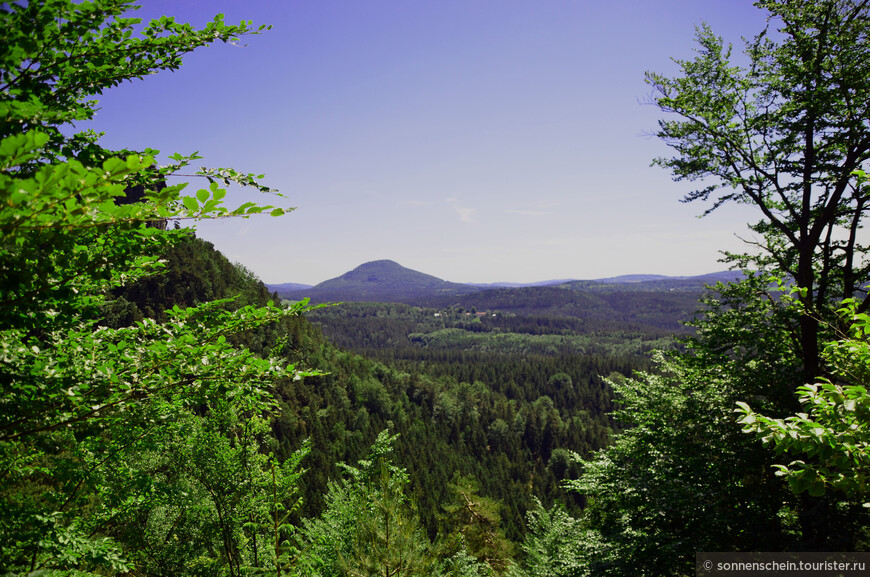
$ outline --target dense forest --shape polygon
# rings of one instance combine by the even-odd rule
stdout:
[[[587,456],[607,444],[611,429],[612,393],[602,376],[629,376],[633,371],[650,368],[649,354],[615,351],[579,353],[572,348],[555,353],[529,351],[529,346],[475,353],[462,346],[440,346],[438,354],[413,346],[416,337],[405,335],[406,347],[389,346],[389,337],[408,328],[402,317],[429,319],[434,313],[405,305],[371,303],[351,307],[371,312],[383,322],[398,320],[399,329],[353,324],[354,330],[345,335],[345,342],[369,328],[384,340],[381,347],[389,356],[355,354],[351,343],[340,348],[308,319],[345,310],[345,306],[321,308],[271,327],[261,327],[234,337],[234,343],[263,355],[274,348],[280,339],[286,339],[281,355],[289,361],[325,373],[278,385],[276,393],[280,408],[271,425],[283,459],[308,439],[311,445],[306,474],[300,481],[302,500],[299,515],[319,515],[329,479],[339,477],[339,462],[351,463],[363,458],[381,430],[396,434],[394,460],[410,473],[411,491],[425,529],[432,538],[449,531],[441,517],[450,497],[448,486],[455,475],[473,480],[481,494],[497,502],[501,528],[509,539],[517,542],[524,532],[524,518],[535,497],[550,505],[558,502],[579,514],[580,497],[560,489],[562,481],[576,477],[578,469],[567,449]],[[231,297],[239,304],[265,305],[273,296],[240,265],[233,265],[210,245],[192,236],[165,252],[166,272],[115,290],[105,307],[108,326],[121,327],[151,316],[161,323],[167,320],[166,309]],[[561,333],[573,324],[571,319],[531,319],[499,323],[500,327]],[[615,333],[610,340],[631,346],[631,339]],[[478,325],[463,314],[457,312],[454,320]]]
[[[177,69],[191,50],[268,31],[249,22],[228,26],[220,15],[201,29],[163,17],[136,29],[135,6],[129,0],[55,1],[0,4],[0,356],[0,575],[229,575],[677,576],[694,574],[696,551],[862,551],[868,549],[870,452],[870,328],[867,250],[861,232],[870,194],[865,170],[870,154],[870,5],[856,0],[759,0],[771,28],[746,41],[742,66],[731,61],[731,49],[705,25],[698,28],[696,59],[678,62],[678,76],[646,75],[662,119],[657,134],[675,154],[655,161],[678,179],[704,183],[685,200],[711,203],[709,211],[734,201],[759,209],[749,253],[725,255],[741,275],[708,291],[694,307],[684,300],[567,286],[446,295],[444,303],[352,303],[333,307],[281,300],[244,267],[232,263],[180,223],[210,218],[280,218],[287,210],[280,195],[266,196],[279,204],[227,206],[227,186],[246,186],[271,194],[256,175],[225,168],[189,168],[197,156],[173,155],[166,167],[154,164],[155,151],[108,150],[95,132],[70,130],[70,125],[93,117],[101,91],[156,71]],[[201,178],[205,187],[187,196],[185,184],[167,185],[167,178],[179,172]]]
[[[475,308],[454,307],[439,309],[398,304],[368,303],[344,303],[312,311],[307,317],[319,325],[330,340],[339,346],[372,356],[387,356],[416,355],[437,351],[491,352],[503,355],[559,355],[570,356],[590,354],[641,354],[652,349],[663,348],[673,344],[675,334],[689,334],[686,325],[672,331],[652,326],[627,322],[551,315],[519,314],[502,309],[479,311]],[[519,291],[511,302],[514,310],[524,295]],[[668,319],[659,321],[663,324],[674,322]],[[660,313],[658,320],[669,315]]]

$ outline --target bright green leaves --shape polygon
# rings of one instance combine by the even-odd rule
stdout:
[[[218,179],[228,186],[232,183],[236,183],[245,186],[257,188],[260,192],[273,193],[280,197],[284,196],[276,191],[259,183],[260,180],[264,178],[264,175],[256,175],[252,173],[243,174],[231,168],[221,168],[213,169],[206,167],[201,167],[197,175],[206,177],[211,182]]]
[[[305,302],[289,306],[240,307],[227,300],[172,310],[165,324],[148,318],[121,328],[109,328],[109,311],[119,288],[161,271],[167,249],[189,236],[189,231],[166,229],[167,221],[284,212],[281,208],[248,203],[234,209],[223,206],[227,192],[215,182],[191,196],[181,196],[185,184],[167,185],[165,181],[198,157],[174,155],[170,167],[154,167],[152,149],[143,154],[105,150],[97,144],[100,135],[88,131],[69,135],[59,125],[92,117],[97,105],[91,97],[122,82],[180,66],[184,53],[216,41],[231,41],[258,31],[248,22],[229,27],[219,15],[202,30],[162,17],[134,35],[139,19],[122,16],[135,7],[130,0],[47,0],[0,4],[0,234],[0,471],[0,568],[7,573],[85,574],[239,574],[243,564],[274,568],[279,551],[267,543],[274,511],[293,508],[301,456],[276,464],[267,444],[274,383],[306,376],[282,359],[260,356],[239,345],[246,335],[306,310]],[[225,168],[194,175],[269,191],[256,176]]]
[[[183,197],[183,203],[185,208],[192,213],[196,212],[198,210],[199,206],[195,198],[191,197]]]
[[[176,153],[169,157],[174,163],[160,168],[159,172],[164,178],[174,176],[186,176],[203,177],[209,181],[209,189],[199,189],[194,197],[182,197],[181,201],[186,213],[173,215],[177,218],[201,218],[248,217],[252,215],[267,213],[273,216],[281,216],[294,210],[293,207],[278,207],[271,205],[262,205],[252,202],[245,202],[234,208],[224,206],[224,199],[227,195],[227,190],[219,187],[218,181],[227,186],[235,184],[247,187],[252,187],[263,193],[268,193],[280,198],[285,196],[259,182],[265,175],[244,174],[230,168],[211,169],[203,166],[192,174],[182,174],[183,169],[190,165],[191,161],[201,158],[197,153],[186,156]],[[162,196],[148,196],[155,201],[165,202],[172,199],[166,197],[164,192]]]
[[[40,349],[21,332],[5,331],[1,334],[6,375],[14,376],[16,386],[9,389],[0,402],[0,441],[18,439],[61,428],[91,426],[97,423],[113,424],[127,419],[154,398],[161,398],[160,411],[181,411],[206,402],[214,395],[234,394],[251,400],[261,411],[272,406],[267,388],[278,379],[297,377],[295,369],[274,359],[263,359],[246,350],[237,350],[226,338],[295,314],[306,307],[304,303],[290,307],[244,307],[235,311],[224,311],[222,301],[173,312],[173,322],[161,326],[148,319],[129,328],[115,329],[85,327],[54,335],[54,345]],[[146,418],[158,418],[158,413]]]
[[[147,511],[148,524],[143,534],[143,548],[151,553],[139,569],[153,576],[169,572],[174,575],[190,574],[191,559],[208,568],[208,574],[262,574],[287,564],[283,547],[294,528],[286,520],[299,504],[299,480],[303,472],[301,462],[311,449],[307,442],[282,463],[278,463],[265,449],[263,440],[269,437],[269,422],[260,416],[250,414],[231,400],[217,399],[204,419],[186,415],[177,427],[167,427],[169,434],[161,440],[167,446],[150,453],[157,460],[152,465],[157,482],[156,498]],[[220,555],[203,555],[203,544]],[[134,523],[137,516],[129,515],[129,522]],[[148,451],[132,457],[149,456]]]
[[[870,397],[865,387],[836,385],[828,381],[800,387],[799,398],[806,412],[782,419],[773,419],[756,413],[745,403],[738,403],[740,417],[737,421],[744,426],[744,431],[756,434],[765,445],[773,447],[778,454],[790,454],[803,457],[784,465],[776,465],[777,475],[785,478],[791,489],[797,493],[808,491],[810,495],[820,496],[828,489],[837,489],[852,497],[866,498],[870,476]]]
[[[588,563],[600,560],[601,555],[586,557],[582,522],[569,516],[563,508],[555,504],[549,511],[535,498],[534,506],[527,514],[528,533],[523,544],[524,557],[523,564],[526,577],[565,577],[588,574]]]
[[[219,188],[218,182],[211,181],[208,189],[197,190],[196,197],[185,196],[181,199],[187,212],[182,218],[207,218],[240,217],[246,218],[252,215],[267,213],[271,216],[276,217],[281,216],[295,209],[275,207],[271,205],[261,205],[251,202],[243,203],[234,209],[230,209],[224,206],[223,199],[227,193],[226,189]]]
[[[116,204],[116,198],[126,196],[125,189],[132,181],[156,182],[155,176],[149,173],[153,160],[148,156],[131,155],[121,158],[109,158],[102,162],[102,170],[93,170],[74,160],[63,163],[42,166],[28,177],[22,177],[26,165],[33,160],[44,157],[47,153],[45,146],[49,136],[38,131],[3,138],[0,144],[0,229],[6,236],[18,231],[41,231],[148,222],[167,219],[194,219],[252,215],[267,212],[273,216],[280,216],[293,209],[247,202],[233,209],[223,206],[227,191],[212,180],[208,189],[198,190],[195,197],[179,196],[185,185],[157,187],[145,197],[146,203]],[[157,171],[162,179],[169,175],[168,171],[181,169],[196,156],[186,157],[174,155],[175,164]],[[264,189],[248,176],[238,178],[239,182]]]
[[[7,568],[95,567],[122,570],[132,565],[118,544],[103,537],[108,528],[125,527],[124,547],[134,546],[144,518],[156,525],[183,515],[188,542],[197,544],[179,566],[224,542],[209,524],[197,524],[199,519],[213,519],[231,534],[251,519],[206,514],[222,507],[254,514],[253,508],[210,498],[203,488],[205,480],[189,477],[169,494],[152,463],[166,459],[164,442],[171,438],[184,439],[220,398],[247,423],[267,419],[275,404],[270,390],[278,380],[295,380],[307,374],[276,358],[264,358],[234,344],[239,336],[304,311],[307,305],[233,308],[227,300],[171,311],[165,325],[148,319],[119,330],[99,325],[107,291],[160,269],[159,254],[188,233],[149,226],[140,221],[167,214],[187,214],[170,200],[181,188],[160,191],[166,204],[147,202],[116,206],[113,199],[124,194],[123,182],[145,163],[109,159],[100,170],[88,170],[73,162],[43,167],[29,178],[12,170],[0,174],[3,183],[0,222],[4,232],[0,250],[0,354],[4,395],[0,399],[0,466],[9,473],[0,486],[0,506],[8,514],[0,529],[0,542],[13,544],[0,551],[0,565]],[[258,485],[226,484],[257,504],[256,518],[268,520],[265,476],[258,473]],[[231,461],[245,456],[233,452],[213,467],[224,471],[255,463],[249,454],[239,466]],[[263,431],[248,446],[255,455],[263,455]],[[178,545],[171,542],[161,551],[171,558]],[[51,519],[51,527],[39,533],[40,519]],[[27,154],[27,146],[8,147]],[[215,571],[223,567],[218,558],[213,560]]]
[[[17,166],[38,158],[40,149],[44,147],[49,140],[49,136],[47,134],[35,131],[31,131],[23,134],[17,134],[0,141],[0,170],[6,172],[10,171]]]
[[[0,10],[0,42],[4,47],[0,63],[0,137],[39,126],[51,132],[55,151],[75,141],[53,128],[61,123],[92,118],[97,102],[85,100],[125,81],[143,78],[157,70],[177,70],[184,54],[217,41],[235,42],[242,36],[263,32],[268,26],[254,27],[251,22],[243,21],[236,25],[227,25],[220,14],[200,30],[166,16],[147,24],[139,35],[133,33],[140,19],[124,17],[124,13],[136,8],[132,0],[96,0],[89,2],[75,2],[71,0],[47,0],[42,2],[10,3]]]
[[[849,496],[866,499],[870,488],[870,396],[866,387],[870,373],[870,315],[857,312],[857,302],[849,300],[839,312],[850,323],[847,334],[827,345],[824,353],[836,381],[821,379],[816,383],[798,387],[797,396],[804,411],[782,419],[770,418],[755,411],[745,402],[737,402],[738,421],[746,433],[754,433],[766,446],[773,447],[777,454],[787,454],[802,457],[785,465],[776,465],[777,475],[784,477],[793,491],[800,493],[805,491],[814,496],[823,495],[827,489],[840,490]]]
[[[111,158],[102,163],[102,170],[90,170],[77,161],[42,166],[31,177],[22,177],[21,169],[29,160],[42,156],[47,136],[42,133],[33,132],[7,138],[0,142],[0,229],[6,236],[31,231],[60,230],[132,222],[143,222],[157,218],[161,213],[159,207],[137,205],[116,206],[114,199],[124,195],[125,181],[127,177],[147,169],[153,161],[147,157],[130,156],[125,159]]]

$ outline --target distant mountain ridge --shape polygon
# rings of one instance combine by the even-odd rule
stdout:
[[[698,276],[678,276],[672,277],[660,275],[627,275],[602,279],[572,281],[559,286],[576,290],[605,291],[645,291],[649,292],[660,291],[696,291],[707,285],[713,285],[719,282],[730,282],[743,278],[743,274],[736,271],[722,271]]]
[[[300,283],[291,283],[287,283],[271,284],[267,285],[271,291],[292,291],[309,289],[313,287],[313,285]]]
[[[664,281],[700,281],[714,283],[720,281],[724,282],[733,280],[742,277],[741,273],[733,271],[720,271],[722,272],[709,273],[704,275],[690,276],[671,276],[652,274],[641,274],[623,275],[614,277],[595,279],[591,282],[606,283],[630,283]]]
[[[559,280],[553,280],[541,281],[530,283],[503,282],[487,283],[466,283],[467,285],[484,289],[489,288],[514,288],[533,287],[559,285],[573,281],[573,279],[561,279]]]
[[[314,302],[342,301],[371,302],[412,302],[422,297],[450,296],[467,294],[478,289],[469,285],[445,281],[434,276],[409,269],[391,260],[378,260],[365,263],[338,277],[323,282],[308,289],[287,290],[281,289],[279,285],[266,285],[282,297],[290,299],[308,297]]]
[[[451,282],[404,267],[394,261],[385,259],[367,262],[340,276],[313,286],[299,285],[293,283],[269,284],[268,288],[283,298],[293,300],[308,297],[315,303],[344,301],[355,302],[394,302],[416,304],[455,297],[466,296],[489,290],[509,290],[539,288],[567,289],[575,291],[654,292],[671,291],[700,291],[705,284],[734,280],[740,277],[740,272],[726,271],[691,277],[672,277],[651,274],[629,275],[590,280],[556,280],[531,283],[510,283],[472,284]]]

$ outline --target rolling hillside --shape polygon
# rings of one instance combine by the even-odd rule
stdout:
[[[488,308],[497,308],[493,303],[500,303],[498,308],[525,309],[540,313],[549,310],[556,313],[573,315],[580,309],[589,308],[584,303],[592,299],[592,308],[603,303],[599,297],[586,294],[579,296],[575,293],[664,293],[687,292],[693,294],[680,296],[676,300],[693,302],[705,285],[736,279],[740,273],[723,272],[691,277],[670,277],[659,275],[629,275],[603,279],[546,281],[531,283],[466,284],[451,282],[404,267],[392,260],[378,260],[363,264],[340,276],[311,287],[289,283],[267,285],[270,290],[287,300],[310,298],[313,303],[334,302],[391,302],[440,307],[455,304]]]
[[[676,333],[685,331],[684,322],[690,320],[698,309],[698,301],[706,285],[737,278],[738,273],[723,272],[693,277],[669,277],[658,275],[634,275],[594,280],[554,281],[559,284],[538,283],[510,286],[471,285],[449,282],[402,266],[390,260],[380,260],[364,264],[338,277],[305,289],[288,289],[287,285],[268,285],[269,289],[288,301],[310,298],[313,303],[344,302],[400,303],[436,309],[448,308],[506,313],[522,316],[566,317],[604,323],[628,324],[655,330]]]

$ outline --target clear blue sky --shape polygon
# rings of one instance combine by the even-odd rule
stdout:
[[[694,26],[705,21],[740,50],[741,38],[762,30],[766,16],[748,0],[249,0],[143,0],[137,15],[146,19],[166,14],[199,26],[220,11],[231,24],[243,19],[274,26],[267,34],[243,38],[244,46],[216,45],[189,55],[180,71],[162,73],[105,92],[93,128],[105,132],[105,146],[160,149],[163,154],[201,152],[204,164],[266,174],[265,183],[282,191],[297,210],[284,218],[258,217],[198,224],[199,235],[268,282],[318,283],[373,259],[392,259],[405,266],[456,282],[534,281],[557,278],[593,278],[634,273],[693,275],[722,270],[718,250],[737,249],[754,214],[748,207],[726,207],[700,220],[704,205],[678,202],[691,185],[672,182],[668,172],[648,164],[669,150],[650,135],[661,112],[643,102],[649,94],[643,71],[676,72],[671,58],[690,58],[694,49]],[[242,203],[251,193],[237,190],[229,195]]]

